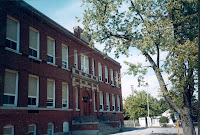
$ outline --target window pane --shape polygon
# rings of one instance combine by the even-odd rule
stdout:
[[[30,47],[36,50],[38,49],[38,32],[36,32],[30,29],[29,32],[29,47]]]
[[[62,60],[67,61],[68,61],[68,48],[64,46],[62,46]]]
[[[78,66],[78,55],[77,51],[74,51],[74,64],[77,70]]]
[[[18,22],[14,21],[9,18],[7,18],[6,34],[6,37],[11,39],[17,42],[17,32]]]
[[[5,75],[5,82],[4,89],[4,93],[15,94],[16,86],[16,73],[8,72],[6,70]]]
[[[54,56],[54,40],[52,40],[48,38],[47,41],[47,54],[52,55],[50,56]]]
[[[47,61],[53,63],[53,57],[51,56],[47,56]]]
[[[53,81],[49,81],[48,79],[47,84],[47,97],[49,98],[53,98],[53,97],[54,93],[53,95],[54,86],[54,82]]]
[[[28,133],[33,133],[35,130],[35,125],[29,125],[28,128]]]
[[[88,73],[89,73],[89,60],[86,56],[85,58],[85,72]]]
[[[14,50],[17,50],[17,43],[9,40],[7,38],[6,40],[6,47],[8,47]]]
[[[15,96],[4,95],[3,98],[3,104],[14,104],[15,98]]]
[[[10,127],[4,127],[3,130],[3,134],[8,135],[13,135],[13,131],[14,127],[12,126],[8,126]]]
[[[67,99],[67,84],[62,84],[62,99]]]
[[[81,70],[84,71],[84,56],[81,56]]]
[[[37,97],[37,78],[33,77],[29,77],[28,91],[28,96],[32,96]]]

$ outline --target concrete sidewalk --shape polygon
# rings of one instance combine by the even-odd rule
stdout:
[[[136,128],[124,127],[123,129],[122,127],[122,132],[114,134],[111,135],[178,135],[178,131],[177,128]],[[180,135],[183,135],[183,129],[181,128],[178,130],[180,131]],[[197,129],[196,130],[197,132]]]

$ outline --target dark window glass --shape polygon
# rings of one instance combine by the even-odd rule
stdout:
[[[53,57],[51,56],[47,56],[47,60],[48,62],[53,63]]]
[[[14,50],[17,50],[17,44],[14,42],[7,39],[6,40],[6,47],[10,48]]]
[[[36,105],[36,98],[28,98],[28,105]]]
[[[3,104],[14,104],[15,96],[4,95],[3,98]]]
[[[37,51],[30,48],[29,49],[29,55],[34,56],[32,57],[37,57]]]

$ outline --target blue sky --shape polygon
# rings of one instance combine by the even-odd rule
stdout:
[[[82,14],[84,10],[81,6],[82,2],[82,0],[23,0],[53,20],[67,29],[72,32],[74,26],[79,26],[83,28],[83,26],[80,21],[78,23],[76,17],[82,17]],[[132,56],[128,58],[126,56],[122,56],[122,55],[117,59],[114,58],[114,54],[112,52],[108,55],[117,61],[122,65],[121,73],[126,72],[128,68],[129,67],[125,65],[123,61],[127,61],[136,63],[141,62],[139,63],[143,63],[144,66],[150,65],[146,62],[145,63],[145,59],[142,55],[141,56],[139,51],[134,49],[131,49]],[[132,76],[122,76],[121,81],[122,79],[122,94],[124,98],[131,94],[131,85],[134,85],[134,89],[140,90],[145,89],[143,90],[147,90],[147,88],[138,88],[137,78]],[[158,82],[152,70],[150,70],[146,76],[145,79],[149,83],[148,92],[152,94],[155,97],[157,97],[159,87]],[[104,46],[102,45],[96,44],[98,45],[94,46],[100,50],[102,50]],[[167,76],[164,75],[164,79],[166,80]]]

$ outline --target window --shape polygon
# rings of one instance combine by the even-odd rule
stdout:
[[[48,123],[48,126],[47,135],[53,135],[54,133],[54,124],[52,123]]]
[[[48,79],[47,82],[47,107],[55,107],[55,81],[53,80]]]
[[[68,69],[68,47],[66,45],[62,45],[62,68]]]
[[[114,80],[113,75],[113,71],[114,70],[110,69],[111,81],[111,85],[114,85]]]
[[[95,112],[97,110],[96,105],[96,95],[94,90],[93,94],[93,98],[94,108]]]
[[[108,83],[108,69],[105,65],[105,82]]]
[[[55,40],[49,37],[47,39],[47,61],[48,63],[52,63],[55,64]]]
[[[103,111],[104,110],[103,107],[103,93],[101,92],[99,93],[100,101],[100,110]]]
[[[95,76],[95,64],[93,58],[92,61],[92,75]]]
[[[78,94],[79,96],[78,92],[78,88],[76,86],[76,109],[78,109],[78,104],[79,106],[78,101],[79,101],[78,98],[79,98]]]
[[[77,70],[78,68],[78,53],[75,49],[74,54],[74,65]]]
[[[102,81],[102,67],[101,63],[98,63],[98,71],[99,77],[99,81]]]
[[[37,76],[29,75],[28,90],[28,105],[31,106],[38,106],[38,99],[39,95],[38,97],[39,93],[38,95],[39,91],[39,80]]]
[[[29,55],[36,58],[39,58],[39,31],[35,30],[35,29],[30,27],[29,30]]]
[[[115,95],[113,93],[112,98],[112,106],[114,112],[115,110]]]
[[[32,125],[28,125],[28,135],[36,135],[36,125],[34,124],[30,124]]]
[[[20,28],[19,29],[20,24],[19,26],[19,21],[8,15],[7,18],[6,33],[6,47],[10,48],[11,49],[15,50],[19,52],[19,38],[20,40],[19,36],[19,32]]]
[[[117,71],[116,74],[116,87],[119,87],[119,76]]]
[[[117,97],[118,110],[120,113],[120,98],[118,94]]]
[[[15,71],[13,71],[6,69],[5,72],[4,90],[3,103],[5,105],[12,105],[17,106],[17,98],[18,92],[17,94],[18,90],[18,73]]]
[[[3,135],[14,135],[14,126],[10,125],[6,125],[8,126],[4,126],[3,129]]]
[[[62,107],[68,108],[68,101],[69,97],[68,99],[69,95],[68,84],[66,83],[62,83]]]
[[[106,93],[106,99],[107,107],[107,111],[110,111],[110,104],[109,97],[109,93]]]
[[[87,56],[83,55],[81,55],[81,71],[82,71],[89,74],[89,60]]]
[[[64,122],[63,125],[63,131],[64,133],[69,132],[69,123],[68,122]]]

